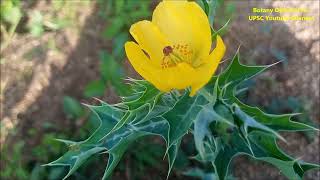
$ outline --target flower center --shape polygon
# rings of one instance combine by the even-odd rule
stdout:
[[[166,57],[167,56],[171,53],[173,52],[173,48],[170,46],[166,46],[165,48],[164,46],[163,53]]]
[[[178,63],[185,62],[191,65],[192,65],[192,58],[193,52],[189,47],[187,44],[175,44],[177,45],[169,46],[165,46],[163,49],[163,51],[164,57],[163,57],[161,65],[163,69],[165,68],[172,67],[178,64]]]

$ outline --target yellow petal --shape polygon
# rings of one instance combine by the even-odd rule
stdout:
[[[153,24],[152,22],[145,20],[136,23],[131,26],[130,31],[131,34],[137,42],[141,48],[147,52],[154,65],[160,66],[160,64],[164,55],[163,54],[163,49],[164,47],[169,45],[169,44],[164,35],[159,31],[158,27]]]
[[[172,44],[188,44],[193,51],[192,59],[196,60],[202,57],[207,57],[210,51],[211,45],[211,34],[209,22],[207,16],[198,4],[194,2],[190,2],[181,0],[175,1],[164,1],[160,3],[156,8],[153,13],[152,21]]]
[[[161,91],[167,92],[173,89],[184,89],[190,86],[194,80],[193,77],[195,71],[192,66],[186,63],[179,63],[177,66],[164,69],[158,68],[153,66],[149,61],[150,61],[137,44],[133,42],[127,42],[125,45],[125,50],[128,58],[130,62],[136,71],[145,79],[151,83],[157,88]]]
[[[177,66],[164,69],[162,72],[161,77],[170,88],[168,89],[184,89],[191,86],[192,82],[194,82],[194,80],[193,76],[196,72],[194,68],[190,65],[184,62],[182,63],[177,64]]]
[[[206,85],[213,75],[217,68],[225,52],[226,48],[220,36],[217,36],[217,43],[215,48],[212,52],[208,57],[203,65],[196,69],[195,70],[196,72],[194,77],[195,79],[194,83],[192,85],[192,89],[190,95],[191,96],[192,96],[201,88],[205,85]]]
[[[137,44],[133,42],[126,42],[125,45],[125,49],[127,57],[134,68],[142,77],[151,83],[157,88],[162,91],[168,92],[167,91],[171,90],[166,83],[165,84],[161,78],[160,80],[161,75],[158,73],[161,73],[160,70],[153,66],[150,62],[150,61]]]

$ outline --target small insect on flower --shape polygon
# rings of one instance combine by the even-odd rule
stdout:
[[[215,49],[211,53],[211,31],[209,21],[205,13],[197,3],[183,0],[177,1],[166,1],[160,2],[153,12],[152,21],[143,20],[131,25],[130,32],[136,42],[126,42],[125,49],[128,59],[136,71],[145,79],[154,85],[155,87],[164,92],[168,92],[173,89],[179,90],[191,87],[190,97],[192,96],[210,80],[217,68],[225,52],[225,46],[221,38],[218,35]]]

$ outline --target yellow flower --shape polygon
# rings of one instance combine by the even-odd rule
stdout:
[[[210,54],[211,44],[211,32],[208,19],[201,7],[194,2],[190,2],[181,0],[175,1],[164,1],[160,3],[153,12],[152,21],[143,20],[136,23],[131,26],[130,31],[137,43],[131,41],[125,43],[125,50],[128,58],[135,70],[145,79],[150,82],[161,91],[167,92],[173,89],[184,89],[191,86],[191,91],[190,96],[192,96],[210,80],[225,52],[225,47],[221,38],[217,35],[217,41],[215,49]]]

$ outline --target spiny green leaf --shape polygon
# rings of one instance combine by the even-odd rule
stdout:
[[[131,84],[134,95],[133,96],[125,97],[121,98],[123,99],[123,105],[127,106],[129,110],[137,109],[138,108],[142,105],[149,103],[153,105],[154,105],[157,99],[157,98],[154,97],[159,97],[162,93],[152,85],[146,81],[142,80],[127,79],[134,83]]]
[[[263,66],[247,66],[240,63],[238,53],[237,53],[228,68],[218,76],[214,77],[211,82],[207,85],[206,90],[209,91],[216,88],[213,84],[218,82],[218,100],[216,103],[222,102],[226,108],[231,110],[233,115],[242,123],[237,123],[238,128],[230,134],[229,140],[225,141],[219,141],[224,137],[223,133],[218,133],[218,137],[215,137],[209,133],[205,135],[209,135],[206,139],[202,138],[201,144],[211,144],[209,140],[214,138],[214,142],[221,142],[217,147],[216,143],[210,148],[215,150],[213,151],[208,151],[207,148],[198,148],[198,151],[202,152],[207,159],[211,159],[217,175],[219,179],[225,179],[227,175],[229,165],[234,156],[244,154],[248,155],[258,160],[263,160],[272,164],[279,168],[282,173],[291,179],[301,179],[305,171],[318,167],[318,165],[304,163],[304,162],[295,160],[281,151],[276,144],[275,137],[282,137],[275,131],[282,130],[289,130],[293,131],[306,130],[314,130],[316,129],[302,123],[294,122],[289,119],[294,115],[273,115],[265,113],[257,108],[246,105],[235,97],[235,92],[238,85],[247,80],[262,72],[273,65]],[[222,127],[216,125],[212,130],[221,131]],[[195,136],[200,132],[194,132]],[[306,165],[309,169],[303,169]],[[230,116],[226,119],[233,119]],[[195,130],[199,131],[195,125]],[[197,160],[202,160],[198,156]]]
[[[211,130],[210,132],[209,126],[214,120],[211,116],[210,111],[204,109],[200,111],[200,112],[196,118],[194,124],[194,137],[195,145],[201,158],[204,159],[205,159],[205,148],[203,142],[204,144],[204,139],[206,136],[210,136]]]
[[[257,149],[259,149],[261,154],[258,153],[253,155],[254,158],[255,156],[258,160],[262,160],[270,163],[274,165],[281,170],[282,173],[290,179],[302,179],[304,173],[308,170],[320,167],[319,165],[312,164],[306,163],[301,160],[297,160],[284,153],[278,146],[274,137],[271,135],[264,132],[258,131],[254,131],[249,134],[249,136],[251,141],[256,145],[257,145]],[[306,167],[304,166],[308,166],[309,167],[304,169],[300,167]],[[257,151],[259,150],[254,150]]]
[[[54,139],[57,141],[64,143],[69,146],[75,145],[77,142],[68,140],[60,139]]]
[[[212,162],[216,172],[218,179],[225,179],[225,178],[227,175],[230,163],[233,158],[234,157],[241,152],[250,152],[250,150],[245,142],[239,134],[239,133],[237,130],[231,137],[230,143],[219,150],[213,162]]]
[[[139,94],[139,95],[134,98],[123,98],[124,102],[120,104],[117,104],[117,106],[125,107],[127,111],[113,127],[107,135],[120,128],[126,123],[137,122],[141,123],[149,119],[154,117],[159,114],[155,114],[155,113],[160,111],[154,110],[153,110],[155,105],[162,94],[162,93],[157,90],[156,88],[145,81],[142,81],[134,80],[135,85],[132,86],[133,90]],[[150,112],[154,112],[151,115]],[[167,108],[169,108],[168,105]]]
[[[73,173],[91,156],[103,151],[109,154],[109,158],[103,179],[109,177],[130,144],[140,137],[148,135],[157,135],[162,137],[166,142],[169,134],[169,122],[159,115],[164,113],[164,105],[166,111],[170,110],[177,99],[173,93],[163,95],[163,99],[159,100],[161,93],[148,83],[144,81],[135,81],[137,87],[143,90],[137,100],[133,100],[114,105],[110,105],[105,103],[99,106],[93,106],[87,105],[96,115],[100,121],[100,125],[96,131],[87,139],[80,142],[76,142],[61,140],[69,145],[70,150],[59,159],[46,165],[54,166],[57,165],[70,167],[69,171],[65,178],[69,177]],[[171,156],[171,166],[173,163],[175,158]],[[137,106],[142,103],[136,101],[142,101],[145,103],[141,106]],[[153,111],[153,114],[148,112]]]
[[[224,87],[226,88],[224,96],[228,98],[232,96],[238,85],[247,80],[259,74],[277,63],[271,64],[272,65],[256,66],[249,66],[241,64],[240,61],[239,50],[238,50],[232,60],[230,64],[224,72],[217,76],[213,77],[209,83],[208,82],[207,88],[212,89],[213,89],[215,81],[219,76],[219,87]]]
[[[284,114],[280,115],[270,114],[264,112],[258,108],[249,106],[243,103],[238,99],[235,97],[231,97],[232,101],[236,103],[241,109],[249,115],[252,116],[256,117],[256,120],[265,125],[275,130],[284,131],[300,131],[313,130],[317,130],[317,129],[313,127],[303,123],[297,122],[291,120],[292,117],[299,114]]]
[[[105,171],[103,178],[104,179],[110,176],[113,170],[116,166],[120,160],[123,154],[127,149],[128,147],[132,142],[140,137],[147,135],[159,135],[162,137],[166,136],[168,132],[167,131],[169,127],[168,126],[167,122],[160,119],[155,119],[139,125],[125,125],[120,129],[114,132],[108,136],[103,141],[102,146],[107,147],[105,148],[110,150],[106,151],[109,153],[109,157],[108,164]]]
[[[46,166],[69,166],[70,168],[67,174],[64,178],[65,179],[75,172],[89,157],[105,149],[102,147],[81,147],[78,145],[72,145],[74,146],[70,146],[70,150],[68,152],[58,159],[50,163],[45,165]]]
[[[178,140],[168,148],[168,152],[167,155],[168,153],[169,168],[167,174],[167,180],[169,176],[174,164],[175,160],[177,156],[178,152],[181,142],[181,139],[183,138],[181,138]]]
[[[309,164],[302,161],[298,161],[290,157],[280,150],[276,143],[275,138],[271,135],[265,132],[257,131],[253,131],[249,133],[249,139],[252,145],[252,150],[249,149],[244,139],[238,133],[234,133],[230,142],[229,145],[225,146],[218,154],[214,162],[215,168],[220,179],[224,179],[227,174],[229,165],[233,157],[243,154],[248,155],[255,159],[271,163],[281,170],[282,173],[290,179],[301,179],[305,171],[315,168],[319,168],[319,165]],[[308,165],[308,169],[296,168],[298,167],[302,167]]]
[[[154,118],[147,121],[143,123],[133,124],[125,124],[120,128],[110,133],[112,128],[119,120],[121,112],[117,111],[114,107],[109,106],[103,106],[99,107],[91,107],[97,114],[101,120],[101,124],[97,131],[92,134],[87,140],[70,145],[70,150],[63,156],[54,162],[47,164],[51,166],[57,165],[70,166],[70,169],[68,173],[65,178],[69,177],[75,171],[91,156],[102,151],[109,153],[109,158],[104,177],[105,178],[109,176],[120,160],[123,154],[127,148],[132,142],[140,137],[147,135],[158,135],[165,139],[168,134],[169,126],[168,122],[163,120],[163,118]]]
[[[177,140],[187,133],[193,121],[196,117],[199,112],[202,108],[201,105],[203,105],[208,102],[201,96],[196,96],[192,98],[191,97],[190,98],[188,93],[185,93],[181,99],[177,101],[177,102],[174,107],[163,115],[162,116],[169,122],[170,126],[169,136],[168,143],[168,147],[169,147],[177,142]]]
[[[218,35],[222,36],[225,32],[229,26],[230,20],[232,19],[229,19],[219,30],[215,31],[213,29],[213,34],[211,35],[212,39],[215,39],[217,35]]]
[[[96,131],[86,140],[81,142],[75,142],[69,143],[72,141],[68,141],[63,140],[65,144],[66,142],[70,144],[69,151],[60,158],[46,165],[49,166],[69,166],[70,168],[68,174],[64,177],[67,178],[73,173],[91,156],[104,150],[108,150],[104,147],[99,147],[98,144],[100,144],[99,141],[104,135],[104,133],[108,132],[116,123],[118,118],[120,118],[123,113],[122,111],[108,105],[104,105],[102,106],[89,106],[91,110],[96,113],[100,121],[100,125]]]
[[[275,63],[270,65],[262,66],[247,66],[240,63],[239,55],[237,51],[237,53],[228,67],[223,73],[219,75],[219,82],[220,86],[228,85],[223,96],[230,104],[235,103],[241,108],[244,112],[253,117],[258,121],[271,128],[275,130],[297,131],[312,130],[316,130],[316,129],[308,125],[302,123],[296,122],[290,120],[292,116],[297,114],[291,114],[277,115],[269,114],[265,113],[258,108],[249,106],[243,103],[235,97],[235,91],[238,85],[240,85],[242,82],[251,78],[262,72],[278,63]],[[209,87],[213,88],[212,81],[209,85]],[[213,80],[217,80],[216,76]]]
[[[125,113],[124,111],[112,106],[108,105],[103,105],[99,106],[87,106],[96,114],[100,121],[100,125],[99,128],[84,142],[91,143],[96,143],[100,141],[105,135],[105,134],[110,132],[111,130],[118,122],[124,115]]]
[[[239,119],[243,122],[243,126],[246,134],[248,134],[248,127],[255,128],[265,131],[269,132],[284,141],[285,141],[283,137],[275,131],[272,129],[262,124],[257,122],[254,118],[248,115],[244,112],[235,104],[233,104],[234,108],[234,113],[238,118]]]
[[[70,150],[60,158],[49,165],[71,166],[66,177],[70,176],[74,171],[92,155],[102,152],[109,153],[109,160],[103,178],[108,178],[129,146],[139,138],[144,136],[153,135],[160,136],[166,141],[169,164],[168,176],[174,164],[182,138],[188,131],[193,132],[197,150],[199,154],[194,158],[204,163],[211,162],[215,170],[214,174],[220,179],[226,179],[229,165],[234,156],[245,154],[257,159],[268,162],[276,166],[289,178],[301,178],[306,171],[318,167],[317,165],[305,163],[294,159],[287,155],[278,148],[275,137],[280,137],[277,130],[314,130],[307,125],[290,121],[291,115],[273,115],[267,114],[258,109],[245,105],[235,97],[235,91],[238,85],[244,81],[253,77],[271,66],[247,66],[240,64],[238,52],[228,69],[219,76],[213,77],[210,83],[196,96],[190,98],[188,90],[182,95],[174,90],[169,93],[162,93],[147,81],[130,79],[132,95],[124,98],[122,102],[114,105],[103,103],[99,106],[88,106],[100,120],[100,126],[88,139],[78,142],[60,140],[69,145]]]
[[[205,160],[205,149],[204,138],[206,137],[210,138],[212,136],[211,131],[209,127],[212,122],[214,122],[223,124],[227,124],[228,127],[233,127],[235,126],[232,121],[226,119],[222,116],[219,115],[214,109],[212,104],[203,105],[201,110],[196,117],[194,121],[194,135],[195,145],[202,159]]]
[[[239,50],[238,50],[233,58],[231,63],[228,67],[223,73],[219,75],[219,85],[222,87],[230,82],[232,83],[232,88],[244,81],[262,72],[271,66],[250,66],[244,65],[240,63],[240,59]],[[230,89],[231,87],[231,86],[229,87]]]

